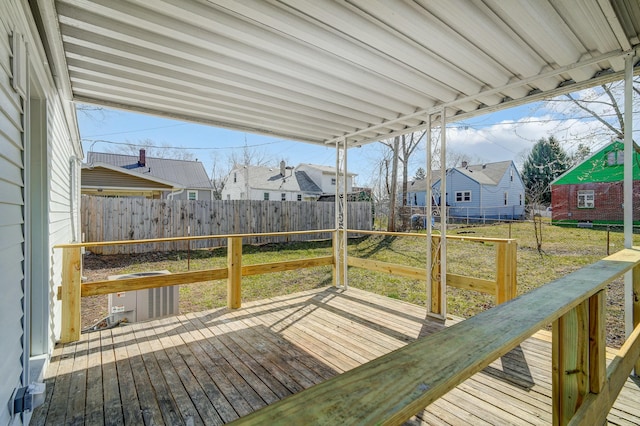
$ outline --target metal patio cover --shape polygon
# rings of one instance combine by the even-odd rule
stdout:
[[[93,103],[318,144],[332,143],[345,136],[350,147],[372,142],[422,126],[428,113],[439,114],[444,106],[451,119],[463,118],[624,77],[624,54],[638,48],[640,28],[640,0],[417,0],[413,1],[355,0],[342,1],[306,0],[239,1],[235,0],[37,0],[36,13],[41,16],[52,65],[66,95],[76,101]]]

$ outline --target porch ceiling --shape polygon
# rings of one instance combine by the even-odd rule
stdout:
[[[94,103],[319,144],[331,143],[345,135],[353,147],[421,126],[427,113],[436,113],[447,105],[447,114],[461,118],[592,85],[605,79],[622,78],[624,55],[639,45],[640,0],[448,0],[420,0],[408,1],[362,0],[329,1],[305,0],[242,1],[230,0],[127,0],[37,0],[46,33],[51,62],[66,94],[75,101]]]

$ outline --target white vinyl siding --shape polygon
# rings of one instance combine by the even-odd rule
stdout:
[[[21,376],[23,369],[23,319],[24,241],[24,192],[23,165],[24,151],[22,120],[23,106],[22,101],[11,85],[10,38],[11,31],[6,20],[13,12],[7,11],[8,7],[3,1],[0,7],[0,195],[0,271],[2,271],[0,307],[0,342],[2,342],[2,354],[0,361],[0,424],[8,424],[10,420],[7,404],[14,389],[21,385]]]

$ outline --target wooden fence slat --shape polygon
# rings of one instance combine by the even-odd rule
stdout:
[[[326,202],[239,200],[200,200],[196,201],[180,200],[128,198],[113,198],[93,196],[83,196],[81,205],[83,221],[82,228],[86,242],[114,241],[179,237],[186,236],[189,225],[192,236],[215,235],[266,233],[320,229],[331,229],[335,227],[334,203]],[[126,245],[119,245],[89,248],[95,254],[118,254],[176,250],[185,250],[188,244],[183,241],[173,241]],[[358,229],[370,230],[372,225],[371,206],[369,202],[350,202],[348,206],[349,226]],[[322,238],[331,238],[330,233],[309,235],[267,236],[262,235],[245,239],[245,244],[287,241],[303,241]],[[193,248],[218,247],[227,243],[224,239],[209,239],[191,242]]]

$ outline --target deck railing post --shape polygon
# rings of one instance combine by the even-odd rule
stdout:
[[[443,293],[442,295],[441,275],[440,248],[441,238],[438,236],[432,236],[431,255],[431,278],[430,301],[430,314],[438,316],[439,315],[443,315],[442,308],[442,301]]]
[[[82,260],[80,247],[64,247],[62,255],[62,307],[61,330],[61,342],[66,343],[76,341],[80,339],[81,329],[81,266]]]
[[[589,299],[589,389],[591,393],[597,394],[603,391],[606,381],[606,321],[605,292],[601,290]]]
[[[632,289],[633,293],[632,305],[633,313],[633,326],[635,330],[640,324],[640,265],[633,267],[632,275],[633,287]],[[636,361],[634,369],[636,377],[640,377],[640,358]]]
[[[589,310],[590,306],[589,301],[585,301],[561,317],[553,323],[552,346],[552,387],[553,425],[567,425],[577,411],[590,389],[591,381],[589,376],[590,370],[589,362],[590,332]]]
[[[517,243],[514,241],[496,243],[496,263],[497,267],[496,278],[496,304],[498,305],[517,297],[517,277],[516,273],[517,265]]]
[[[227,306],[231,309],[236,309],[241,307],[241,293],[242,271],[242,237],[230,237],[228,240],[227,255],[228,261],[227,298]]]

